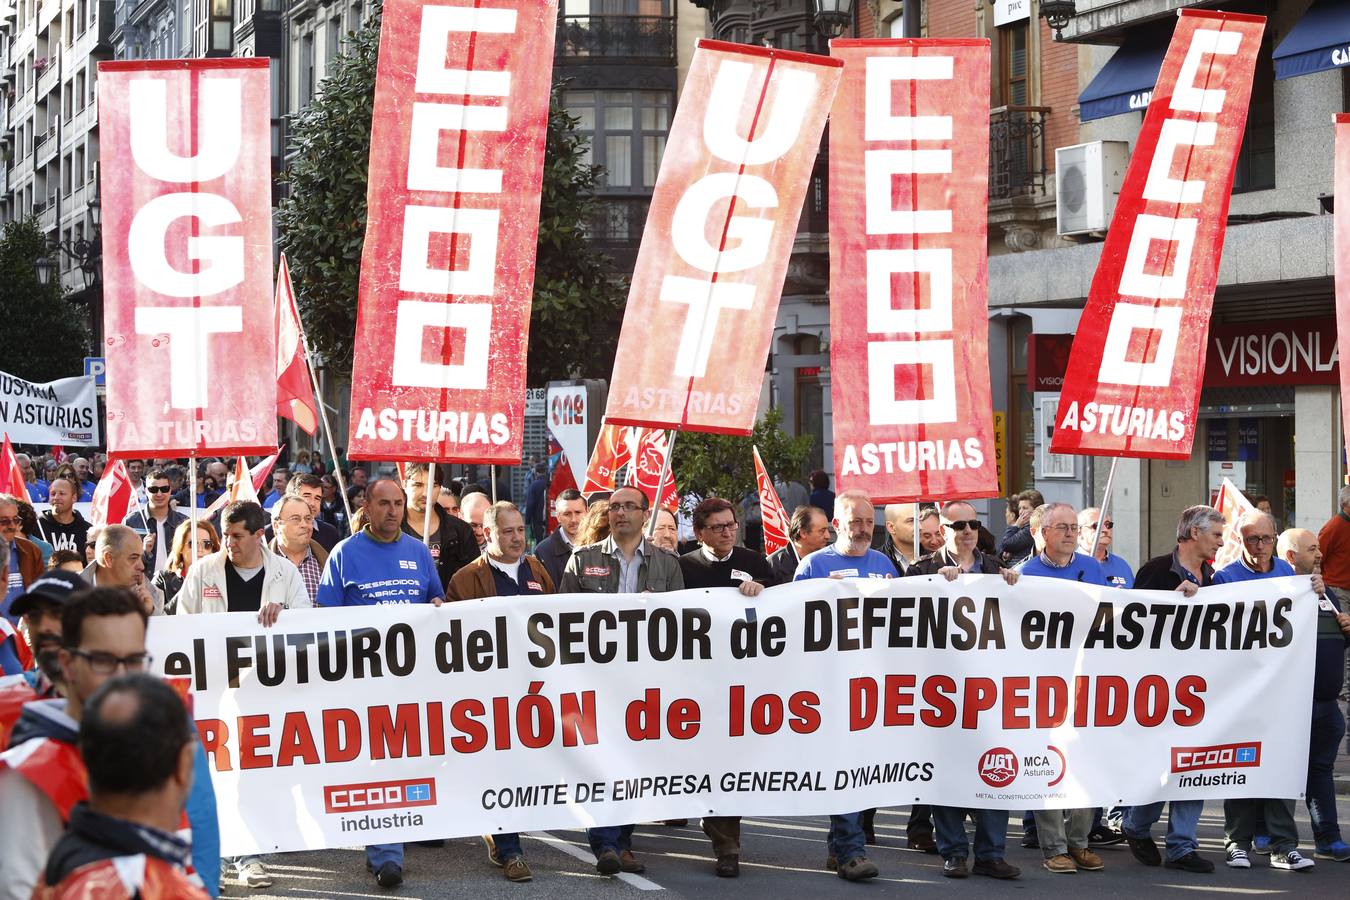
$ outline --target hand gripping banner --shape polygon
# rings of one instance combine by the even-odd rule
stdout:
[[[271,257],[271,139],[268,61],[264,59],[214,59],[99,63],[102,222],[108,446],[112,456],[161,457],[207,453],[270,453],[277,441]]]
[[[522,451],[526,360],[557,7],[555,0],[464,0],[441,3],[389,0],[385,3],[373,115],[366,238],[362,261],[352,388],[350,458],[478,463],[519,463]]]
[[[1175,459],[1187,459],[1191,454],[1205,363],[1208,325],[1224,239],[1231,192],[1265,17],[1182,9],[1135,146],[1069,359],[1051,445],[1053,453]]]
[[[702,39],[695,52],[665,150],[637,260],[615,362],[606,414],[607,423],[749,435],[752,429],[779,300],[801,208],[842,63],[827,57]]]
[[[862,40],[832,40],[831,54],[846,64],[836,107],[850,113],[832,118],[830,133],[831,378],[835,464],[841,489],[863,489],[879,502],[986,497],[998,494],[988,357],[987,205],[989,116],[984,94],[969,87],[989,82],[990,49],[988,40]]]
[[[429,605],[389,605],[285,611],[270,630],[247,613],[152,617],[146,644],[161,672],[193,679],[195,716],[218,799],[222,856],[716,815],[800,816],[910,803],[1017,810],[1135,805],[1167,800],[1297,796],[1305,787],[1318,604],[1305,575],[1205,588],[1193,599],[1162,591],[1131,591],[1025,576],[1013,587],[994,575],[898,579],[822,579],[769,588],[749,608],[731,587],[662,594],[568,594]]]

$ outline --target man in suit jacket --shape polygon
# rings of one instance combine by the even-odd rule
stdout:
[[[555,585],[561,581],[563,572],[572,553],[587,506],[580,492],[575,489],[567,489],[555,499],[554,512],[560,526],[535,548],[534,557],[544,565]]]

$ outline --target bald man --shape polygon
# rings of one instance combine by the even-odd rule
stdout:
[[[472,526],[480,550],[484,550],[486,546],[486,539],[483,527],[484,513],[492,504],[491,498],[483,492],[475,492],[464,495],[461,499],[461,509],[460,516]]]
[[[101,529],[95,542],[94,559],[80,575],[88,585],[99,587],[127,586],[140,600],[147,615],[162,615],[164,607],[163,595],[145,576],[144,549],[141,537],[132,528],[119,524],[110,524]]]

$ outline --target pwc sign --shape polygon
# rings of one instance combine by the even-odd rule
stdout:
[[[102,222],[109,448],[114,455],[163,456],[209,453],[254,454],[276,448],[276,384],[272,302],[269,72],[267,60],[217,59],[99,63]]]
[[[385,0],[373,114],[366,237],[362,260],[352,385],[350,457],[406,461],[519,462],[526,394],[525,369],[557,6],[555,1],[499,0]]]
[[[1071,353],[1051,446],[1053,453],[1182,459],[1190,457],[1206,358],[1206,337],[1223,244],[1231,190],[1250,97],[1252,77],[1265,23],[1264,17],[1182,9],[1135,147]]]
[[[610,423],[749,435],[754,422],[773,325],[802,204],[842,64],[830,58],[794,52],[703,40],[694,54],[659,173],[635,269],[611,381],[606,421]]]
[[[997,492],[987,345],[986,240],[989,118],[984,95],[969,88],[989,82],[990,48],[988,40],[832,40],[831,54],[846,64],[836,107],[850,113],[832,118],[830,136],[831,362],[835,465],[841,488],[866,490],[878,502],[985,497]]]

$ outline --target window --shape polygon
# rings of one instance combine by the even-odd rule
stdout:
[[[342,25],[340,15],[335,15],[327,21],[326,34],[325,61],[325,76],[331,74],[333,67],[333,61],[339,52],[342,38]]]
[[[590,139],[589,162],[603,167],[601,191],[629,193],[648,193],[654,186],[669,129],[671,94],[660,91],[568,91],[563,98],[568,111],[579,118],[578,130]]]
[[[1248,114],[1243,140],[1236,163],[1233,194],[1275,188],[1274,75],[1270,31],[1265,36],[1256,63]]]
[[[999,82],[998,100],[1001,106],[1022,106],[1031,104],[1028,76],[1028,25],[1027,20],[998,29],[999,58],[997,71]]]
[[[299,65],[299,105],[303,107],[313,99],[315,84],[315,58],[314,35],[313,30],[301,35],[300,42]]]

